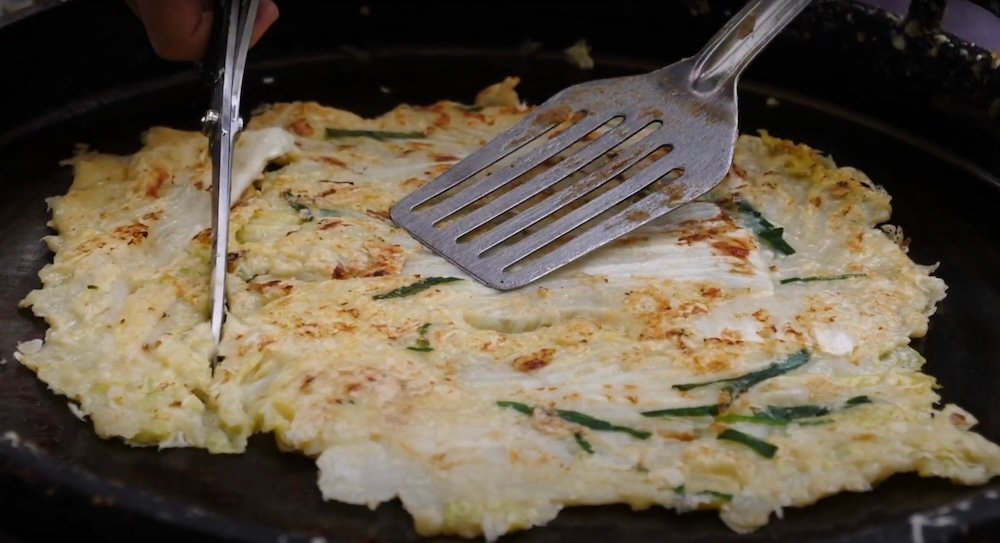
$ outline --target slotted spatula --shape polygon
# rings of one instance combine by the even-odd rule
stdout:
[[[400,200],[391,210],[392,220],[430,248],[491,288],[506,290],[523,286],[706,193],[723,179],[731,165],[737,133],[736,83],[743,69],[810,1],[806,0],[752,0],[723,27],[697,55],[648,74],[582,83],[559,92],[515,125],[433,181]]]

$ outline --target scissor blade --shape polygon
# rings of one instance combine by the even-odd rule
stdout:
[[[211,111],[207,117],[215,117],[210,137],[213,182],[212,187],[212,239],[210,292],[211,302],[211,327],[217,350],[221,339],[226,310],[226,281],[228,254],[231,184],[235,138],[243,126],[239,115],[244,66],[254,20],[259,0],[242,0],[236,5],[229,1],[217,2],[217,15],[229,18],[222,30],[225,34],[224,43],[224,61],[221,76],[216,80]]]
[[[225,316],[225,282],[227,270],[228,239],[229,233],[229,205],[231,189],[231,176],[233,145],[232,131],[228,127],[219,129],[211,144],[213,157],[213,171],[212,206],[213,217],[210,295],[211,299],[211,326],[216,348],[221,340],[222,327]]]

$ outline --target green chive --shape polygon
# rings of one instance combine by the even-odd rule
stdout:
[[[702,495],[709,496],[725,503],[731,502],[733,496],[730,494],[710,490],[706,490],[696,493],[696,495]],[[679,495],[684,495],[686,492],[685,486],[683,485],[674,488],[674,492]]]
[[[579,433],[574,433],[574,438],[576,442],[586,453],[591,454],[595,454],[592,445]]]
[[[819,276],[797,277],[786,278],[779,281],[780,284],[801,283],[821,281],[835,281],[859,277],[867,277],[867,274],[861,273],[847,273],[849,274],[844,274],[832,276]]]
[[[294,195],[291,191],[285,190],[281,194],[288,204],[296,211],[300,211],[308,209],[304,204],[302,204],[298,196]]]
[[[733,495],[729,494],[710,490],[706,490],[699,493],[699,494],[706,495],[713,497],[722,502],[728,503],[732,501]]]
[[[732,414],[728,414],[715,419],[716,422],[727,423],[738,423],[742,422],[746,423],[759,424],[774,426],[782,426],[787,425],[789,421],[786,419],[775,418],[764,416],[759,416]]]
[[[783,238],[783,233],[784,229],[776,226],[768,221],[762,214],[746,202],[741,201],[736,204],[740,211],[749,215],[755,219],[755,222],[751,228],[758,237],[769,244],[773,248],[779,252],[786,255],[790,255],[796,252]]]
[[[831,411],[825,407],[813,405],[804,405],[784,407],[778,406],[769,406],[764,410],[753,410],[758,417],[764,417],[786,421],[802,418],[806,418],[822,416],[827,414]]]
[[[435,350],[429,345],[429,341],[425,338],[418,338],[413,345],[405,347],[409,350],[420,352],[429,352]]]
[[[98,286],[94,285],[87,285],[87,288],[93,290],[99,289],[98,288]]]
[[[373,295],[372,299],[377,300],[406,297],[415,294],[439,284],[449,283],[462,280],[463,279],[452,277],[429,277],[406,286],[395,289],[381,294]]]
[[[520,402],[508,401],[497,401],[496,404],[501,407],[509,408],[527,415],[532,415],[534,408],[526,404]]]
[[[434,350],[430,345],[426,335],[431,323],[424,323],[418,330],[419,336],[414,345],[406,347],[409,350],[420,352],[429,352]]]
[[[818,418],[814,419],[809,419],[797,420],[796,424],[803,426],[811,426],[829,424],[833,422],[832,420],[825,418]]]
[[[652,435],[649,431],[638,430],[624,426],[615,425],[607,421],[601,420],[576,411],[555,409],[555,413],[561,418],[569,422],[581,425],[594,430],[620,432],[626,433],[640,439],[647,439]]]
[[[308,222],[314,219],[313,215],[309,207],[302,203],[301,197],[293,194],[290,190],[283,191],[282,195],[291,208],[299,214],[301,218]]]
[[[727,428],[717,436],[718,439],[732,441],[741,444],[750,448],[762,456],[768,458],[772,458],[778,449],[778,447],[768,442],[738,431],[733,429]]]
[[[746,391],[753,386],[763,381],[791,371],[807,363],[810,358],[810,353],[805,348],[782,361],[774,363],[765,368],[739,377],[715,380],[699,383],[692,383],[673,385],[674,390],[686,391],[714,384],[725,384],[724,389],[729,390],[734,396]]]
[[[714,416],[718,415],[721,404],[708,405],[665,409],[641,412],[641,415],[648,417],[662,417],[666,416],[689,417]]]
[[[426,136],[421,132],[405,132],[391,131],[369,130],[357,129],[359,130],[331,128],[326,128],[325,134],[327,139],[354,137],[361,137],[370,138],[379,141],[386,141],[392,139],[410,139],[423,138]]]
[[[765,409],[753,409],[755,419],[767,419],[784,423],[801,419],[815,418],[830,414],[833,410],[826,407],[815,405],[781,406],[769,406]],[[851,398],[844,403],[843,409],[872,402],[867,396],[862,395]],[[799,424],[817,424],[831,421],[825,420],[823,421],[803,421]],[[727,415],[734,421],[739,421],[734,417],[744,417],[739,415]],[[715,419],[720,422],[726,422],[725,417]],[[742,420],[746,422],[756,422],[752,420]],[[760,421],[760,423],[766,424],[766,422]]]
[[[872,400],[866,395],[862,395],[854,397],[849,399],[845,402],[845,406],[854,406],[864,404],[872,403]]]
[[[553,413],[568,422],[581,425],[590,429],[601,431],[609,431],[626,433],[640,439],[647,439],[652,435],[651,432],[639,430],[624,426],[616,425],[604,420],[598,419],[576,411],[555,409]],[[523,403],[508,401],[496,401],[498,406],[510,408],[531,416],[535,408]]]

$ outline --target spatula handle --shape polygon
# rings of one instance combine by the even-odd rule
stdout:
[[[735,83],[742,71],[759,52],[809,4],[811,0],[751,0],[713,36],[694,59],[690,77],[691,86],[697,92],[710,93],[731,83]]]

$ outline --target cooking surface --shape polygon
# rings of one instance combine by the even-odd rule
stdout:
[[[157,123],[194,129],[202,97],[198,88],[179,77],[127,95],[108,96],[105,104],[26,137],[0,151],[0,251],[7,265],[0,270],[0,353],[9,361],[0,368],[0,433],[14,429],[23,445],[12,449],[9,438],[0,439],[0,472],[32,475],[32,482],[63,481],[102,504],[113,503],[75,529],[67,516],[70,530],[98,530],[112,540],[123,525],[121,510],[135,511],[202,532],[270,542],[280,534],[348,541],[417,540],[408,516],[396,502],[372,512],[365,508],[321,501],[315,485],[316,469],[309,459],[278,452],[269,436],[257,436],[243,456],[212,456],[203,451],[137,449],[96,437],[89,424],[72,417],[64,398],[53,395],[11,356],[17,341],[41,336],[45,324],[14,305],[38,283],[36,273],[51,257],[39,239],[47,233],[44,197],[65,192],[72,174],[57,161],[70,155],[74,142],[86,142],[100,151],[130,152],[137,149],[140,131]],[[743,86],[740,124],[745,133],[760,128],[829,152],[838,163],[859,167],[894,196],[893,220],[913,239],[911,254],[918,263],[942,262],[938,275],[949,284],[949,294],[931,321],[930,335],[917,345],[929,360],[926,370],[940,380],[944,401],[956,401],[980,419],[979,431],[994,442],[1000,440],[1000,415],[993,408],[1000,379],[995,353],[1000,352],[1000,285],[995,279],[1000,271],[1000,221],[993,210],[1000,201],[1000,184],[983,172],[965,167],[829,107],[801,104],[796,96],[748,82]],[[733,534],[712,513],[679,515],[658,508],[637,513],[620,506],[566,509],[549,527],[513,534],[504,541],[592,540],[761,541],[773,540],[854,541],[910,540],[913,514],[971,499],[962,522],[980,522],[1000,506],[1000,480],[983,487],[957,487],[942,481],[897,475],[873,493],[839,495],[802,510],[785,510],[785,516],[749,537]],[[363,63],[332,57],[302,58],[252,69],[245,95],[255,103],[304,97],[371,116],[401,102],[428,103],[443,97],[470,101],[476,90],[509,74],[523,77],[522,94],[533,103],[580,79],[634,73],[656,65],[638,62],[600,63],[595,73],[582,73],[558,56],[526,62],[520,55],[389,51]],[[923,541],[951,541],[958,527],[925,528]],[[130,536],[148,529],[152,538],[166,535],[142,523]],[[776,108],[765,105],[767,96],[779,99]],[[14,507],[31,513],[30,501]]]

